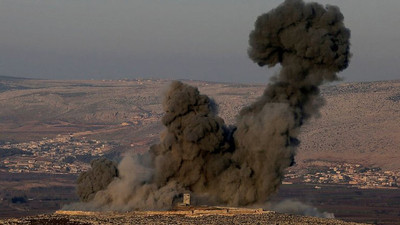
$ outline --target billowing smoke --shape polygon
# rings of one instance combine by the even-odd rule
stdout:
[[[87,204],[73,207],[85,208],[121,210],[136,209],[163,209],[172,207],[175,199],[183,192],[191,192],[194,198],[225,205],[240,206],[264,203],[277,189],[281,183],[285,169],[294,164],[295,150],[299,143],[297,138],[301,125],[312,116],[318,113],[321,101],[317,101],[319,92],[318,86],[327,81],[333,81],[337,79],[336,73],[346,68],[350,57],[349,48],[350,31],[343,25],[343,17],[338,8],[334,6],[324,7],[316,3],[305,3],[300,0],[286,0],[282,5],[258,18],[250,35],[248,56],[260,66],[267,65],[271,67],[279,63],[282,67],[280,73],[271,80],[264,93],[258,100],[241,111],[235,126],[226,126],[221,118],[217,116],[216,106],[213,101],[195,88],[180,82],[173,82],[165,96],[163,106],[165,113],[162,122],[166,128],[162,134],[160,143],[151,147],[148,155],[128,157],[121,162],[118,168],[120,172],[119,177],[113,180],[107,189],[97,192],[93,200]]]
[[[87,171],[80,174],[77,180],[77,193],[80,199],[80,201],[85,202],[92,200],[97,192],[106,188],[112,181],[116,177],[118,177],[118,171],[116,163],[105,158],[99,158],[91,161],[91,168]]]
[[[343,16],[340,12],[338,7],[332,6],[324,7],[316,3],[305,3],[300,0],[286,0],[282,5],[258,18],[255,24],[255,28],[250,35],[248,55],[251,59],[260,66],[268,65],[270,68],[280,62],[282,68],[278,76],[274,77],[260,98],[255,102],[240,112],[237,129],[234,135],[237,149],[233,157],[235,161],[240,161],[240,174],[247,173],[247,176],[240,176],[240,181],[235,181],[237,190],[235,194],[238,198],[238,204],[243,205],[265,200],[271,193],[275,192],[282,179],[284,169],[288,167],[294,163],[295,150],[299,142],[297,138],[300,126],[311,116],[318,113],[319,106],[316,100],[319,93],[318,86],[325,81],[333,81],[337,79],[336,73],[346,68],[350,58],[349,47],[350,31],[343,25]]]
[[[65,207],[65,209],[127,210],[132,209],[163,209],[172,207],[174,202],[181,193],[189,191],[193,193],[195,198],[200,199],[205,195],[215,197],[215,202],[225,202],[217,196],[225,189],[219,185],[219,180],[223,179],[222,173],[228,168],[232,166],[232,160],[233,142],[231,133],[234,129],[226,127],[223,120],[216,115],[216,106],[210,98],[200,94],[197,88],[176,81],[171,84],[164,98],[163,106],[165,113],[161,121],[167,128],[161,135],[160,143],[151,147],[149,153],[145,155],[137,155],[125,157],[118,166],[119,178],[115,179],[105,190],[97,192],[93,200],[87,204],[75,204]]]

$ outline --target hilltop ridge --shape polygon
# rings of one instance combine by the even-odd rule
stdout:
[[[216,210],[210,209],[202,209],[204,210],[174,211],[148,211],[119,213],[111,212],[105,212],[99,213],[95,212],[65,211],[59,211],[54,214],[41,215],[16,219],[10,219],[0,220],[1,224],[74,224],[78,225],[83,224],[152,224],[156,225],[161,224],[193,224],[206,225],[217,224],[221,225],[228,224],[272,224],[287,225],[291,224],[328,225],[363,225],[362,223],[346,222],[334,219],[326,219],[313,217],[309,217],[278,213],[270,211],[262,211],[250,209],[235,211],[235,209],[227,210],[220,209]]]

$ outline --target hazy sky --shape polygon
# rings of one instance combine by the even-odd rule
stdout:
[[[84,79],[155,78],[193,79],[200,80],[255,83],[268,81],[276,69],[260,68],[247,58],[248,36],[258,15],[266,12],[280,4],[283,0],[52,0],[0,0],[0,75],[57,79]],[[317,2],[339,6],[344,14],[346,26],[352,30],[351,40],[353,56],[349,68],[340,74],[347,81],[363,81],[400,79],[400,0],[322,0]]]

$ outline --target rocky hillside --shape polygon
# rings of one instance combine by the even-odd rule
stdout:
[[[42,215],[15,219],[10,219],[0,220],[0,224],[72,224],[76,225],[101,224],[151,224],[155,225],[162,224],[174,224],[185,225],[183,224],[203,225],[220,224],[218,225],[233,224],[246,224],[250,225],[257,224],[267,224],[282,225],[297,224],[320,225],[363,225],[359,223],[346,222],[333,219],[324,219],[313,217],[306,217],[272,212],[242,213],[216,213],[208,212],[198,213],[195,211],[181,212],[139,212],[117,213],[97,213],[83,212],[69,215],[63,214]]]
[[[326,87],[322,88],[322,94],[326,102],[325,106],[322,108],[320,117],[312,120],[305,126],[300,136],[302,141],[298,156],[298,160],[317,159],[323,159],[333,161],[345,161],[362,164],[377,166],[389,169],[400,169],[398,162],[400,159],[400,81],[392,81],[390,82],[352,83]]]
[[[161,103],[163,93],[170,81],[162,80],[76,81],[61,81],[2,78],[0,82],[0,141],[39,139],[60,133],[69,133],[101,130],[102,132],[85,133],[100,139],[109,139],[129,146],[145,141],[143,148],[147,148],[149,143],[156,142],[162,127],[159,121],[163,113]],[[321,93],[326,100],[319,117],[311,120],[303,127],[300,137],[301,143],[297,157],[298,165],[311,160],[342,161],[378,166],[390,169],[400,169],[398,162],[400,158],[400,81],[387,81],[383,82],[355,83],[345,83],[332,86],[323,86]],[[234,124],[236,115],[242,107],[250,103],[263,93],[264,85],[254,85],[184,81],[198,87],[201,92],[214,98],[219,106],[219,113],[226,123]]]

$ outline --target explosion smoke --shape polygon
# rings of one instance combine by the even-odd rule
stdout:
[[[283,66],[278,76],[273,78],[261,98],[240,112],[237,131],[234,136],[237,150],[233,158],[241,161],[241,171],[246,171],[249,176],[240,176],[241,180],[236,193],[240,205],[266,200],[270,194],[274,192],[281,182],[284,169],[294,163],[295,148],[299,143],[297,137],[300,127],[306,119],[318,112],[319,107],[314,100],[318,97],[319,91],[318,86],[325,81],[333,81],[337,79],[336,73],[346,68],[350,57],[349,48],[350,31],[343,25],[343,17],[338,7],[332,6],[324,7],[316,3],[305,3],[300,0],[286,0],[282,5],[266,14],[260,16],[255,23],[255,28],[250,35],[248,56],[260,66],[268,65],[270,67],[279,63]]]
[[[295,150],[299,142],[297,138],[301,125],[309,118],[317,113],[320,106],[317,102],[319,91],[318,86],[325,81],[333,81],[337,79],[336,73],[346,68],[350,57],[349,48],[350,31],[343,25],[343,17],[338,8],[334,6],[324,7],[316,3],[305,3],[301,0],[286,0],[282,5],[258,18],[250,35],[248,56],[260,66],[267,65],[271,67],[279,63],[282,67],[279,75],[273,78],[262,96],[255,102],[240,112],[236,127],[227,127],[221,118],[216,115],[216,106],[210,98],[199,93],[197,89],[180,82],[173,82],[165,97],[163,105],[165,112],[162,122],[167,127],[161,136],[161,143],[151,147],[150,156],[137,156],[125,159],[119,164],[120,177],[115,179],[105,190],[98,192],[90,204],[71,207],[80,208],[113,209],[113,210],[169,208],[179,193],[190,191],[194,197],[232,206],[241,206],[265,202],[271,194],[275,192],[283,179],[283,170],[294,163]]]
[[[82,202],[87,202],[93,199],[96,193],[101,190],[105,189],[112,181],[116,177],[118,177],[118,173],[117,164],[105,158],[99,158],[91,161],[91,169],[87,171],[80,174],[77,180],[78,185],[77,186],[77,193],[79,197]]]

